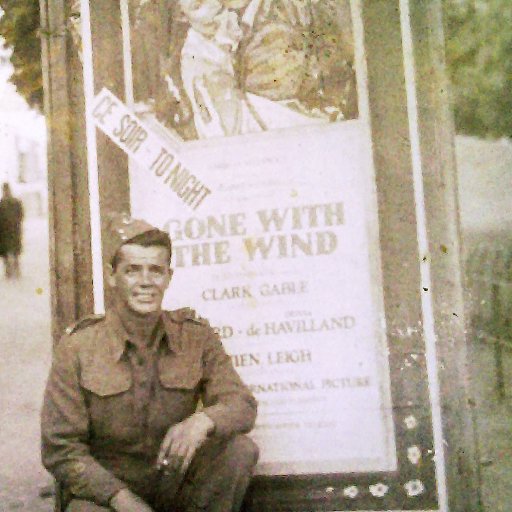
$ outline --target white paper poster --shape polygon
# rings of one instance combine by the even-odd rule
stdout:
[[[296,131],[214,140],[208,144],[188,143],[183,156],[189,166],[209,184],[211,192],[197,211],[182,202],[150,169],[134,166],[130,177],[132,213],[168,230],[173,241],[175,275],[164,303],[168,308],[191,306],[217,326],[234,364],[259,401],[259,417],[253,435],[262,449],[258,470],[264,474],[290,474],[394,470],[395,454],[384,333],[381,290],[379,283],[377,232],[373,223],[376,213],[368,146],[359,120],[325,127],[307,127]]]

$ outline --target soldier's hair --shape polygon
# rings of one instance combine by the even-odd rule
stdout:
[[[139,245],[145,247],[150,247],[154,246],[167,248],[168,252],[168,260],[170,265],[172,253],[172,244],[168,233],[157,229],[153,230],[147,231],[128,240],[121,246],[112,259],[111,264],[113,270],[115,271],[119,261],[119,254],[120,250],[124,245],[129,244]]]

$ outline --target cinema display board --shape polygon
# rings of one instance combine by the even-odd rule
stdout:
[[[252,436],[262,450],[247,505],[249,510],[438,510],[438,495],[427,369],[423,351],[404,355],[390,342],[394,327],[387,325],[381,258],[377,188],[373,163],[365,52],[359,2],[346,0],[307,2],[300,0],[182,0],[178,2],[121,2],[120,19],[124,40],[125,98],[116,97],[106,84],[86,95],[88,121],[129,156],[130,213],[168,231],[173,241],[173,279],[163,304],[169,309],[192,307],[215,327],[236,369],[258,399],[259,415]],[[75,26],[77,43],[86,43],[90,26],[89,6],[81,2],[81,22]],[[83,51],[84,83],[95,69]],[[405,373],[414,390],[401,388]],[[94,278],[101,282],[101,268],[97,267]]]

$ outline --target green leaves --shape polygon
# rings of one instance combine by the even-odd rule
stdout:
[[[43,102],[42,75],[41,66],[41,42],[39,36],[40,21],[39,14],[39,0],[0,0],[0,7],[5,12],[0,19],[0,34],[5,40],[6,45],[14,50],[11,59],[14,68],[14,72],[10,80],[16,87],[19,93],[26,99],[30,106],[41,110]]]
[[[452,84],[456,129],[460,133],[485,137],[512,137],[512,30],[512,2],[508,0],[444,0],[444,8],[446,51],[448,70]]]

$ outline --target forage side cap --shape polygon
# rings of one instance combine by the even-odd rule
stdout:
[[[104,242],[104,260],[110,264],[118,250],[125,244],[135,237],[147,232],[156,231],[160,231],[158,228],[141,219],[136,219],[132,218],[126,213],[109,213],[106,218],[106,222],[107,238]]]

